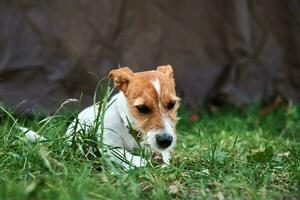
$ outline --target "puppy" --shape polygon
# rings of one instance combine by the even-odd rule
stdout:
[[[180,98],[176,96],[175,85],[173,74],[173,68],[169,65],[164,66],[160,66],[155,70],[135,73],[127,67],[112,70],[109,74],[109,78],[113,81],[114,86],[120,91],[111,98],[104,116],[103,130],[103,143],[112,147],[121,155],[135,167],[146,166],[146,160],[139,156],[132,155],[130,152],[140,145],[145,146],[149,146],[153,152],[157,152],[161,154],[164,163],[169,165],[171,157],[171,152],[175,145],[177,140],[175,127],[178,120],[177,115],[177,110],[179,106]],[[73,121],[70,125],[67,131],[67,136],[73,133],[81,130],[84,126],[77,126],[76,131],[74,128],[78,122],[88,127],[92,126],[95,122],[98,110],[98,106],[94,105],[83,110],[78,116],[77,122]],[[119,159],[114,152],[108,152],[109,158],[129,170],[130,166],[123,159]],[[137,141],[130,132],[129,127],[131,127],[137,132],[141,141]],[[100,137],[100,130],[97,135]]]
[[[97,135],[100,142],[101,130],[103,130],[103,143],[113,148],[113,150],[106,151],[108,157],[128,170],[131,166],[138,167],[145,166],[147,163],[145,159],[139,156],[136,156],[130,153],[133,149],[142,146],[146,146],[150,148],[152,152],[161,154],[162,159],[165,164],[170,164],[171,152],[175,145],[177,140],[175,127],[178,120],[177,115],[177,111],[180,99],[176,94],[172,67],[170,65],[160,66],[155,70],[135,73],[127,67],[112,70],[109,74],[109,78],[113,81],[115,87],[120,91],[110,99],[103,120],[103,127],[97,128]],[[97,104],[87,108],[80,112],[78,116],[68,127],[66,134],[71,141],[72,134],[88,129],[94,125],[97,119],[99,108]],[[24,132],[26,138],[31,141],[42,140],[46,139],[33,131],[23,127],[18,128]],[[135,136],[131,134],[130,128],[133,128],[138,134],[140,141],[137,141]],[[125,158],[120,159],[120,155]]]

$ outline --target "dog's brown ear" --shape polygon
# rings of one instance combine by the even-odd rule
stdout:
[[[166,65],[162,66],[158,66],[157,68],[157,71],[159,71],[167,75],[172,78],[173,76],[173,69],[171,65]]]
[[[112,79],[115,87],[121,91],[126,95],[128,87],[128,85],[133,75],[134,74],[132,70],[127,67],[123,67],[118,69],[112,70],[109,74],[109,79]]]

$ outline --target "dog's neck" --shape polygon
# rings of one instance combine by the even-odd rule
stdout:
[[[117,96],[116,97],[115,101],[117,109],[117,110],[121,120],[126,128],[128,129],[128,133],[132,135],[136,140],[140,140],[140,136],[139,132],[129,111],[127,101],[125,96],[122,91],[115,95]]]
[[[120,92],[114,96],[116,97],[111,100],[114,101],[115,101],[116,108],[119,115],[125,126],[126,127],[128,127],[133,126],[131,127],[136,128],[134,121],[131,116],[129,111],[127,101],[125,95],[124,96],[123,92]]]

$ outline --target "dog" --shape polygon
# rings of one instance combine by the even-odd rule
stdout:
[[[156,70],[147,71],[134,73],[130,68],[124,67],[112,70],[109,74],[109,78],[113,83],[115,88],[118,89],[118,93],[113,96],[108,103],[109,106],[105,113],[103,121],[103,143],[113,148],[119,155],[123,155],[125,159],[119,159],[115,153],[108,151],[108,158],[117,163],[126,169],[130,169],[131,166],[140,167],[147,165],[146,159],[140,156],[134,155],[131,152],[136,148],[140,146],[146,146],[150,148],[152,152],[159,153],[163,161],[166,165],[170,164],[171,156],[171,152],[174,148],[177,140],[176,129],[176,124],[178,120],[177,113],[181,99],[176,95],[175,84],[173,73],[173,69],[171,65],[158,66]],[[67,136],[71,136],[72,133],[80,131],[84,126],[76,126],[76,123],[83,124],[88,127],[91,127],[97,118],[98,105],[93,105],[80,112],[77,118],[69,126],[66,132]],[[137,141],[131,133],[129,127],[133,128],[138,134],[140,141]],[[96,135],[100,138],[100,128]],[[130,165],[125,160],[130,161]]]

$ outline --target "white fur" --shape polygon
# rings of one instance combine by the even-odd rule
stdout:
[[[127,126],[128,126],[128,119],[130,122],[132,121],[128,111],[127,104],[125,97],[122,92],[121,92],[112,97],[110,102],[115,101],[107,110],[104,117],[104,125],[103,142],[107,145],[114,147],[119,147],[126,150],[130,151],[138,146],[133,137],[129,134]],[[94,106],[90,106],[79,113],[78,117],[78,121],[81,126],[77,126],[76,132],[80,131],[84,127],[88,127],[88,128],[93,126],[97,116],[98,112],[98,105]],[[74,120],[70,125],[67,130],[67,136],[74,132],[74,129],[76,121]],[[100,138],[100,129],[98,135]]]
[[[152,80],[151,82],[156,91],[159,97],[161,94],[161,87],[160,83],[158,79],[154,79],[156,80]]]
[[[47,139],[39,135],[35,132],[27,128],[23,127],[17,127],[25,134],[25,138],[29,141],[33,142],[34,141],[43,141]]]
[[[150,145],[151,149],[158,151],[160,151],[163,159],[164,163],[169,164],[170,164],[171,154],[170,152],[174,147],[176,145],[177,137],[174,131],[174,126],[173,128],[169,120],[166,116],[163,120],[164,126],[162,129],[156,130],[152,130],[147,133],[147,136],[146,143]],[[168,148],[161,150],[156,143],[156,135],[159,134],[163,134],[161,133],[166,133],[171,135],[173,137],[173,141],[171,145]]]
[[[171,146],[168,148],[172,148],[176,143],[177,137],[174,131],[175,127],[173,127],[171,122],[170,121],[166,116],[163,120],[164,122],[164,131],[169,134],[173,137],[173,141]]]
[[[123,155],[123,159],[125,159],[133,165],[133,166],[137,167],[146,166],[146,161],[142,158],[128,153],[139,146],[136,141],[130,133],[129,135],[128,124],[130,120],[131,126],[135,126],[134,122],[128,110],[126,98],[122,92],[120,92],[113,97],[108,104],[114,101],[105,113],[104,120],[104,127],[103,140],[104,144],[108,145],[112,147],[116,147],[121,148],[110,152],[108,152],[109,158],[113,161],[118,163],[126,169],[130,169],[130,165],[123,161],[118,158],[115,154]],[[98,106],[90,106],[81,112],[78,116],[79,123],[87,127],[91,127],[95,122],[98,110]],[[70,125],[67,131],[67,136],[74,132],[75,120]],[[80,131],[82,126],[77,126],[76,132]],[[98,135],[100,139],[100,130]]]
[[[170,151],[166,150],[165,150],[161,152],[162,157],[165,164],[169,165],[170,163],[171,158],[171,154]]]

